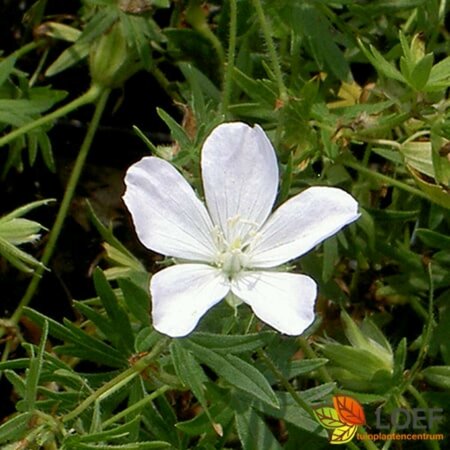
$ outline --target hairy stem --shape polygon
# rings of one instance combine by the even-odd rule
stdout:
[[[284,376],[269,357],[264,351],[261,350],[257,352],[259,356],[263,361],[266,365],[276,377],[280,383],[292,397],[297,404],[314,420],[316,421],[316,417],[313,409],[307,402],[300,397],[291,384]]]
[[[227,60],[225,73],[224,77],[223,92],[222,105],[221,109],[223,114],[226,116],[228,115],[228,109],[230,101],[232,86],[232,78],[233,74],[235,57],[236,47],[237,25],[237,4],[236,0],[230,0],[230,17],[229,40]]]
[[[261,26],[268,49],[273,71],[275,76],[281,101],[283,102],[288,100],[288,96],[286,87],[284,83],[280,63],[276,52],[275,45],[273,41],[271,32],[270,25],[265,16],[261,2],[261,0],[252,0],[254,6]]]

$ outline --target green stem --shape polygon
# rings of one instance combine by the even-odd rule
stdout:
[[[432,275],[431,265],[428,265],[429,289],[428,318],[423,330],[421,346],[419,350],[419,354],[408,375],[399,387],[399,392],[402,393],[413,383],[423,364],[429,348],[434,322],[433,312],[434,298],[434,285]]]
[[[227,60],[225,73],[224,78],[223,92],[222,107],[222,112],[227,118],[231,94],[232,86],[232,79],[234,67],[235,56],[236,48],[237,26],[237,4],[236,0],[229,0],[230,6],[230,19],[229,40]]]
[[[110,92],[107,88],[100,92],[98,88],[92,88],[82,97],[86,97],[89,93],[89,102],[98,97],[93,117],[78,155],[67,185],[56,219],[49,236],[41,261],[43,265],[37,268],[27,289],[17,308],[12,316],[11,321],[15,324],[17,324],[22,314],[23,308],[29,304],[40,282],[43,273],[52,255],[63,225],[87,156],[104,110]]]
[[[280,63],[278,59],[269,23],[266,19],[264,12],[262,7],[261,0],[252,0],[254,6],[262,29],[268,50],[277,84],[279,93],[280,99],[284,102],[288,100],[288,96],[286,87],[284,83]]]
[[[299,337],[298,342],[304,353],[308,358],[313,360],[318,358],[317,354],[316,354],[307,340],[303,337]],[[319,374],[324,382],[334,382],[333,378],[329,375],[328,371],[323,366],[318,369]]]
[[[371,170],[363,166],[356,162],[344,160],[342,163],[346,166],[351,168],[359,172],[377,179],[389,185],[396,187],[412,194],[420,197],[430,201],[429,197],[423,192],[417,189],[402,182],[387,176]]]
[[[374,442],[368,439],[367,440],[363,440],[361,441],[364,446],[367,450],[379,450],[377,446],[374,443]],[[359,428],[358,426],[358,432],[360,429],[361,434],[366,434],[367,432],[364,427],[360,426]],[[356,448],[358,448],[357,445]]]
[[[422,395],[413,385],[409,385],[407,389],[410,394],[414,397],[417,402],[419,406],[425,410],[429,410],[429,406],[428,404]],[[427,443],[428,447],[433,450],[440,450],[440,446],[438,441],[434,440],[428,440]],[[436,432],[436,430],[430,430],[430,433]]]
[[[77,417],[93,403],[101,398],[106,398],[111,393],[115,392],[118,385],[122,386],[133,379],[149,366],[150,362],[158,355],[159,355],[166,346],[168,340],[164,338],[157,343],[149,354],[140,359],[137,363],[103,385],[97,390],[83,401],[80,405],[71,412],[65,415],[61,421],[65,423]]]
[[[66,115],[76,109],[84,105],[95,102],[98,98],[101,92],[101,88],[94,84],[86,93],[60,108],[38,119],[12,131],[0,138],[0,147],[25,134],[54,120]]]
[[[21,57],[39,47],[42,43],[43,42],[35,42],[33,41],[23,46],[12,53],[9,57],[13,57],[17,59],[21,58]]]
[[[103,422],[103,428],[106,428],[112,424],[118,422],[119,420],[135,411],[138,411],[153,400],[163,394],[167,391],[171,389],[169,385],[164,385],[145,397],[140,400],[129,407],[113,416],[109,419]]]
[[[276,377],[281,384],[292,397],[297,404],[315,421],[317,421],[313,408],[304,400],[300,397],[291,384],[284,376],[278,368],[263,350],[258,351],[259,356]]]

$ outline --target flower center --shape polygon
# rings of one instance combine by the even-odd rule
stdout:
[[[241,239],[237,238],[231,243],[227,242],[222,232],[217,227],[214,231],[214,238],[217,248],[217,252],[215,264],[231,278],[248,265],[249,257],[245,252],[246,243],[243,243]]]

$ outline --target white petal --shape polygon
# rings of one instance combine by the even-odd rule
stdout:
[[[163,255],[208,262],[214,260],[214,244],[212,238],[213,225],[204,205],[198,198],[189,184],[171,164],[164,160],[154,157],[145,157],[128,169],[125,179],[126,189],[123,199],[132,216],[138,237],[146,247]]]
[[[250,245],[248,252],[251,256],[250,266],[255,267],[274,267],[306,253],[319,243],[337,232],[346,225],[359,218],[358,204],[353,197],[341,189],[328,187],[311,187],[281,205],[271,216]]]
[[[154,328],[164,334],[174,337],[180,337],[189,334],[195,327],[203,315],[213,306],[226,296],[230,289],[230,283],[223,273],[216,268],[202,264],[179,264],[165,269],[153,275],[150,285],[152,300],[152,316]]]
[[[279,331],[289,335],[299,335],[314,321],[314,305],[317,293],[316,283],[308,276],[297,274],[277,272],[244,272],[237,279],[232,281],[232,292],[250,306],[257,317]]]
[[[205,195],[207,206],[213,220],[223,231],[228,242],[232,243],[237,237],[245,238],[249,232],[256,231],[266,220],[271,210],[276,196],[278,184],[278,168],[275,153],[271,143],[262,129],[257,125],[253,128],[243,123],[237,122],[223,124],[214,129],[205,141],[202,152],[202,172]]]

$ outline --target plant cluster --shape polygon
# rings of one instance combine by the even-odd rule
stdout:
[[[15,409],[0,424],[0,447],[6,449],[93,449],[260,450],[328,448],[328,435],[317,419],[317,411],[331,411],[332,398],[354,398],[366,421],[349,422],[353,435],[366,432],[380,417],[389,418],[395,409],[441,408],[444,416],[427,431],[447,435],[450,406],[450,99],[449,15],[447,0],[224,0],[80,0],[69,14],[52,15],[52,0],[18,2],[25,7],[16,50],[0,54],[0,152],[3,178],[42,164],[46,173],[59,172],[53,131],[79,109],[92,114],[61,199],[43,199],[30,192],[28,205],[17,204],[0,218],[0,256],[24,275],[16,278],[23,295],[0,322],[2,342],[1,377],[10,384]],[[148,153],[171,163],[189,182],[200,197],[204,196],[200,171],[201,149],[210,132],[226,121],[261,125],[277,153],[280,175],[276,207],[308,188],[326,186],[346,190],[359,202],[359,219],[283,270],[310,275],[319,286],[314,322],[301,337],[284,336],[259,320],[246,305],[232,308],[224,301],[209,311],[190,335],[173,339],[155,330],[151,318],[150,278],[164,265],[173,264],[172,258],[144,260],[120,240],[112,223],[104,223],[93,205],[85,204],[89,220],[104,243],[103,257],[91,274],[96,296],[73,301],[74,319],[60,321],[29,305],[47,274],[88,156],[95,148],[95,138],[106,111],[122,107],[111,103],[111,93],[121,90],[126,100],[128,87],[142,73],[152,78],[180,110],[178,115],[150,98],[139,99],[157,111],[161,127],[171,138],[157,144],[144,127],[131,129],[142,141]],[[350,448],[419,448],[415,442],[350,440],[344,444]],[[74,70],[85,73],[84,94],[60,81]],[[41,225],[32,215],[49,207],[49,202],[58,211],[51,224]],[[445,447],[445,441],[431,440],[419,444],[435,450]],[[24,332],[24,323],[36,331],[33,337]],[[394,435],[399,424],[389,422]]]

